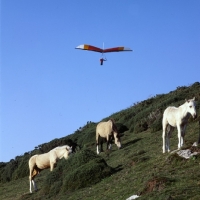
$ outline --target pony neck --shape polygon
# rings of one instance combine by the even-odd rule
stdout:
[[[191,117],[190,116],[190,114],[187,110],[187,108],[185,104],[188,102],[186,102],[180,106],[179,107],[180,111],[181,110],[183,116],[187,118]]]
[[[65,149],[55,149],[57,157],[60,159],[62,159],[63,158],[66,151]]]
[[[118,134],[119,133],[115,131],[113,132],[114,138],[117,138]]]

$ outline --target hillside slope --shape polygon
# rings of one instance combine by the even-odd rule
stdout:
[[[18,156],[7,163],[0,163],[0,199],[92,199],[125,199],[134,194],[141,195],[139,199],[200,199],[200,172],[199,168],[200,162],[200,155],[194,156],[188,160],[179,157],[175,154],[162,154],[162,126],[161,124],[162,114],[165,108],[170,105],[178,106],[184,103],[184,99],[196,97],[197,101],[197,110],[199,116],[200,83],[197,82],[188,87],[177,87],[177,89],[166,94],[160,94],[141,102],[136,103],[128,108],[113,114],[101,120],[104,121],[113,117],[122,135],[122,142],[123,148],[118,151],[114,144],[112,151],[106,151],[97,156],[93,156],[96,150],[95,143],[95,133],[96,123],[92,122],[88,122],[72,134],[62,138],[53,140],[48,143],[42,144],[30,152],[26,152],[23,156]],[[40,175],[35,179],[38,184],[39,191],[29,195],[28,168],[28,160],[30,156],[39,153],[44,153],[55,147],[64,144],[77,144],[77,152],[67,161],[63,160],[59,162],[56,170],[50,174],[49,170],[42,171]],[[200,130],[198,120],[190,119],[186,132],[184,148],[192,148],[193,151],[200,151],[198,147],[191,147],[194,142],[198,140]],[[78,165],[74,165],[73,169],[78,169],[74,174],[81,174],[81,176],[72,175],[72,170],[69,166],[75,163],[74,159],[80,160],[86,150],[88,157],[94,157],[95,163],[93,160]],[[171,139],[171,150],[177,149],[177,131],[175,130]],[[105,173],[102,177],[96,176],[99,174],[96,162],[100,164]],[[73,185],[73,187],[67,185],[67,179]],[[80,184],[82,181],[86,181],[85,186]],[[95,180],[88,178],[92,176]]]

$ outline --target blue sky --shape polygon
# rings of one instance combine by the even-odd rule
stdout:
[[[187,86],[199,80],[200,54],[200,0],[160,0],[129,0],[123,1],[95,0],[58,0],[1,0],[1,23],[0,98],[1,103],[0,112],[0,161],[6,162],[33,149],[40,144],[48,142],[56,138],[60,138],[72,133],[89,121],[97,122],[114,113],[127,108],[137,101],[141,101],[157,94],[163,94],[174,90],[179,86]],[[106,54],[107,61],[100,67],[99,61],[101,54],[94,52],[76,50],[75,47],[81,44],[90,44],[102,48],[104,43],[104,48],[123,46],[131,48],[133,52],[110,53]]]

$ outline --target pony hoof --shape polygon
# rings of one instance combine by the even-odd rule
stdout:
[[[163,153],[167,152],[165,151],[167,150],[163,149]]]

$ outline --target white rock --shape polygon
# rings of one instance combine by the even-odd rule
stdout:
[[[138,195],[132,195],[132,196],[126,199],[127,200],[133,200],[139,197]]]
[[[181,150],[177,152],[178,155],[185,158],[185,159],[189,159],[191,156],[196,155],[199,153],[197,152],[192,153],[190,149],[185,149],[187,150]]]
[[[193,142],[195,143],[191,146],[198,146],[198,142]]]

